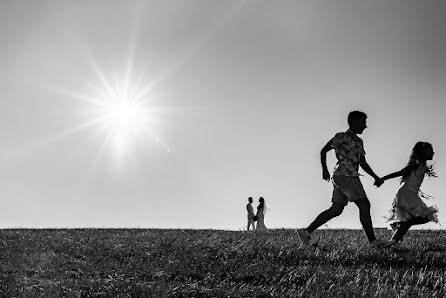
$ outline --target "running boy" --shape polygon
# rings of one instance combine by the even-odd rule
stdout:
[[[314,221],[305,229],[298,229],[297,231],[303,245],[308,245],[311,233],[331,219],[340,215],[348,202],[354,202],[359,209],[360,215],[360,221],[368,239],[371,244],[376,247],[383,247],[387,242],[376,239],[373,228],[370,212],[370,204],[359,177],[359,165],[367,173],[375,179],[375,185],[381,185],[382,181],[373,171],[366,161],[364,148],[362,139],[357,136],[363,132],[367,126],[366,123],[367,115],[359,111],[351,111],[348,116],[349,129],[345,132],[338,133],[321,149],[322,176],[324,180],[330,181],[330,174],[327,168],[326,161],[326,155],[328,151],[334,149],[338,161],[333,174],[333,183],[332,206],[318,215]]]

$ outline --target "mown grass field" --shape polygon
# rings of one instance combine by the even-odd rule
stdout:
[[[271,230],[267,232],[253,232],[206,230],[107,229],[52,230],[0,229],[0,297],[7,297],[336,297],[446,297],[446,231],[410,230],[403,244],[391,249],[374,249],[368,244],[361,230],[317,230],[312,237],[317,244],[308,248],[301,248],[294,230]],[[389,238],[391,231],[376,230],[377,236]]]

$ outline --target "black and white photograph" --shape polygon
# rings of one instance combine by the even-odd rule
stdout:
[[[446,233],[444,229],[446,148],[446,2],[438,0],[364,0],[0,0],[0,297],[446,297]]]

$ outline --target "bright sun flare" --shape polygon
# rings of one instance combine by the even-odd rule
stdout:
[[[146,108],[140,104],[127,98],[122,98],[118,99],[114,99],[104,102],[103,110],[104,122],[106,128],[111,137],[116,149],[120,150],[124,150],[129,146],[132,141],[132,139],[138,137],[146,127],[147,123],[148,112]]]
[[[150,129],[150,123],[153,123],[154,117],[147,105],[147,97],[143,98],[139,97],[133,93],[127,84],[116,84],[103,91],[96,98],[99,103],[98,116],[107,136],[108,141],[113,145],[116,153],[126,153],[131,145],[138,141],[151,136]]]
[[[160,143],[159,139],[154,133],[154,126],[157,122],[156,115],[154,107],[149,108],[149,103],[153,99],[153,95],[149,94],[150,89],[147,85],[141,85],[141,80],[133,80],[129,72],[123,78],[117,79],[111,79],[106,77],[103,73],[98,71],[100,80],[100,84],[96,85],[93,91],[83,98],[93,104],[95,112],[95,118],[94,122],[101,127],[105,134],[106,139],[104,145],[111,145],[114,152],[119,155],[127,154],[138,143],[150,140]]]
[[[122,161],[125,156],[135,154],[137,147],[152,144],[160,145],[167,152],[171,152],[170,148],[162,141],[157,132],[161,123],[160,116],[167,109],[154,104],[157,98],[153,91],[156,80],[146,81],[142,73],[135,77],[132,60],[130,56],[127,66],[123,71],[114,71],[108,72],[102,71],[93,58],[91,60],[93,68],[97,76],[87,83],[86,89],[81,93],[65,90],[58,90],[65,94],[82,101],[88,104],[88,110],[89,118],[77,126],[65,131],[53,139],[64,137],[85,130],[93,128],[103,133],[104,140],[99,149],[98,156],[98,161],[109,148],[115,157]]]
[[[128,135],[132,135],[138,133],[145,125],[145,116],[147,116],[146,109],[142,106],[135,102],[132,102],[128,100],[123,99],[116,101],[105,104],[104,109],[105,121],[110,130],[115,134]]]

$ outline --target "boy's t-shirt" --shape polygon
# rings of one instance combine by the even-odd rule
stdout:
[[[330,140],[331,146],[335,151],[336,156],[338,160],[336,165],[334,171],[333,175],[352,176],[359,176],[359,165],[361,157],[366,154],[364,148],[362,139],[360,138],[354,133],[349,129],[345,132],[338,133]]]

